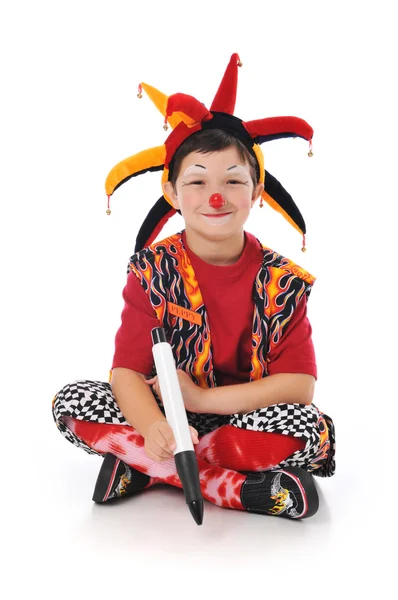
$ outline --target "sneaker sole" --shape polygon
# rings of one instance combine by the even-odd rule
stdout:
[[[118,476],[119,465],[124,463],[111,453],[106,453],[103,463],[99,472],[92,499],[96,503],[101,504],[114,499],[119,499],[123,496],[108,499],[115,486],[115,481]],[[133,493],[143,490],[148,484],[150,480],[149,476],[135,469],[129,465],[128,467],[134,477],[134,481],[129,490],[123,497],[129,496]]]
[[[92,500],[96,503],[105,503],[113,486],[117,470],[121,460],[109,453],[105,456],[98,476]]]

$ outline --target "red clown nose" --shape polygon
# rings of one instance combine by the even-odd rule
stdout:
[[[213,193],[209,199],[209,204],[212,208],[217,209],[222,208],[225,204],[225,200],[221,194],[219,193]]]

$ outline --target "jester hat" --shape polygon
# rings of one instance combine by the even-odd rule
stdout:
[[[116,189],[131,178],[149,171],[163,171],[162,182],[168,181],[173,158],[177,150],[188,137],[199,131],[207,129],[221,129],[238,138],[255,158],[258,164],[259,182],[264,183],[261,204],[263,199],[275,210],[281,214],[303,237],[302,251],[306,251],[305,244],[306,226],[301,213],[290,195],[275,178],[264,167],[264,159],[260,144],[276,139],[288,137],[300,137],[310,142],[308,156],[312,156],[312,142],[313,130],[306,121],[295,117],[277,117],[248,121],[244,121],[233,115],[236,101],[238,67],[242,66],[238,54],[234,53],[231,58],[209,111],[205,105],[192,96],[180,93],[167,96],[148,84],[142,82],[138,87],[138,97],[141,98],[143,89],[164,117],[164,130],[170,125],[173,130],[162,145],[144,150],[120,162],[109,172],[105,184],[105,188],[108,199],[107,214],[111,212],[109,206],[110,197]],[[150,245],[159,234],[170,217],[180,210],[174,208],[169,197],[165,193],[157,201],[150,210],[140,228],[136,241],[135,252]]]

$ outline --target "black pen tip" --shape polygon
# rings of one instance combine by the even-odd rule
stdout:
[[[188,504],[189,508],[190,511],[197,525],[201,525],[203,521],[203,514],[204,510],[203,501],[199,500],[197,501],[193,501]]]

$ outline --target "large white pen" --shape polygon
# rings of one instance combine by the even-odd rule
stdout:
[[[151,330],[153,345],[152,349],[161,393],[167,421],[173,430],[176,443],[174,455],[177,471],[181,481],[187,504],[192,515],[198,525],[202,525],[204,507],[200,484],[198,465],[191,437],[188,421],[171,346],[166,339],[164,328],[158,327]]]

